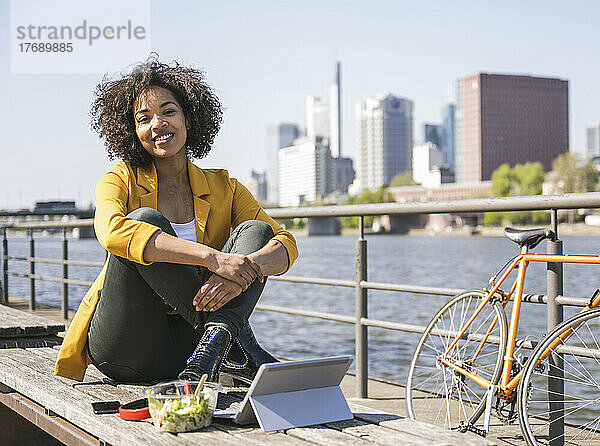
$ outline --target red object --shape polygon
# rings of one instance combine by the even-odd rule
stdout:
[[[140,420],[150,418],[150,415],[147,398],[143,398],[120,406],[118,410],[120,418],[124,420]]]

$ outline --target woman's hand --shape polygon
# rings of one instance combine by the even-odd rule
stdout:
[[[244,292],[257,278],[261,282],[264,280],[262,271],[258,263],[246,256],[239,254],[232,254],[217,252],[215,256],[216,260],[216,266],[210,270],[223,278],[238,284]]]
[[[235,282],[226,279],[216,274],[212,274],[202,286],[194,298],[193,303],[197,311],[216,311],[228,302],[239,295],[242,291],[242,287]]]

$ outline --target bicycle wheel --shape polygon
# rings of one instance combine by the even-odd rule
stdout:
[[[434,317],[425,330],[418,344],[410,365],[407,382],[406,397],[408,413],[412,419],[432,424],[449,429],[459,428],[465,423],[474,423],[480,416],[485,408],[487,389],[461,374],[438,360],[439,356],[446,351],[456,336],[480,305],[486,293],[480,290],[472,290],[457,295],[444,306]],[[485,305],[456,345],[448,353],[447,358],[455,364],[496,384],[499,380],[502,369],[502,360],[507,340],[507,322],[505,313],[499,301]]]
[[[600,309],[580,313],[561,324],[550,333],[534,350],[524,369],[518,392],[520,426],[528,445],[560,445],[600,444]],[[559,347],[549,348],[566,330],[573,330],[571,335],[562,343],[554,365],[549,364],[550,355],[540,362],[540,358],[548,348],[555,353]],[[553,378],[555,384],[549,392],[548,374],[550,370],[555,371],[562,377]],[[551,414],[558,419],[558,423],[550,423]],[[558,407],[556,401],[564,406],[563,410]],[[560,426],[560,421],[564,421],[564,431]]]

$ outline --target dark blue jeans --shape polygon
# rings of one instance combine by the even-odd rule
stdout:
[[[88,350],[93,363],[102,373],[117,381],[133,383],[148,383],[174,378],[185,366],[186,360],[197,345],[207,323],[220,325],[226,328],[235,338],[251,314],[264,288],[264,283],[255,280],[245,291],[215,312],[198,312],[192,304],[193,298],[211,273],[207,271],[202,278],[195,266],[156,262],[150,265],[142,265],[110,254],[103,287],[88,333]],[[248,221],[239,225],[231,235],[221,251],[230,253],[249,254],[263,248],[273,236],[272,227],[261,221]],[[140,208],[128,214],[133,219],[150,223],[171,235],[175,233],[168,220],[156,210],[149,208]],[[178,313],[169,316],[165,311],[165,302]]]

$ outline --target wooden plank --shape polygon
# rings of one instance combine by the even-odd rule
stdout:
[[[373,446],[372,442],[365,439],[324,426],[314,426],[310,427],[290,429],[286,431],[288,435],[321,445],[328,446],[348,445],[359,446]],[[405,442],[396,441],[395,445],[418,446],[422,444],[409,439]]]
[[[187,442],[185,443],[196,445],[205,443],[218,445],[235,446],[240,446],[241,440],[226,432],[219,429],[213,425],[208,427],[201,430],[202,431],[179,433],[176,437]]]
[[[333,446],[343,444],[362,446],[375,444],[386,445],[433,445],[460,444],[464,446],[474,446],[487,445],[492,443],[474,435],[448,431],[374,409],[350,403],[355,419],[333,423],[329,423],[325,426],[308,427],[288,430],[284,433],[265,433],[255,428],[239,427],[229,422],[215,420],[214,427],[248,444],[304,444],[308,442]],[[94,389],[96,395],[106,395],[105,399],[111,399],[125,390],[125,395],[140,395],[142,386],[120,385],[116,388],[102,384],[79,386]],[[54,362],[58,353],[57,348],[33,348],[28,351]],[[94,381],[100,380],[105,376],[94,367],[90,365],[85,380]],[[191,439],[197,432],[183,435]]]
[[[65,325],[30,313],[28,313],[2,305],[0,305],[0,338],[31,336],[56,335],[57,333],[65,330]]]
[[[463,446],[484,446],[496,444],[473,433],[463,433],[445,430],[435,426],[423,423],[416,422],[408,418],[397,416],[391,416],[387,413],[382,411],[353,403],[348,403],[356,418],[388,429],[413,435],[429,441],[427,444],[447,444],[449,442]]]
[[[56,322],[40,316],[35,314],[29,313],[16,309],[4,305],[0,305],[0,316],[2,319],[2,321],[6,321],[15,322],[19,324],[30,325],[45,325],[49,323],[56,324]]]
[[[16,393],[0,393],[0,402],[32,423],[58,440],[63,444],[70,444],[96,446],[99,440],[61,418],[45,413],[44,408],[25,397]]]
[[[281,432],[267,433],[255,427],[242,427],[228,421],[213,419],[214,427],[231,435],[237,438],[244,443],[260,445],[266,444],[273,445],[289,445],[306,446],[308,442],[299,438],[287,435]],[[31,348],[32,352],[55,362],[59,350],[53,348]],[[86,373],[86,379],[100,380],[105,376],[92,365],[90,365]],[[143,386],[123,385],[117,385],[121,389],[126,389],[130,392],[141,392]],[[198,433],[186,433],[185,436],[195,435]],[[110,389],[112,387],[101,385]],[[341,436],[335,436],[339,440]],[[361,443],[362,446],[368,443]],[[344,435],[343,439],[347,439]],[[180,436],[184,434],[177,434]]]
[[[211,432],[211,440],[217,441],[221,444],[243,443],[261,445],[266,443],[276,445],[307,446],[308,443],[281,433],[267,433],[255,428],[243,428],[226,421],[214,420],[213,421],[214,426],[198,432],[182,433],[176,436],[185,438],[192,442],[197,443],[206,439],[202,436],[207,432]],[[75,386],[80,390],[85,387],[94,390],[95,396],[106,395],[105,399],[119,399],[123,402],[139,398],[143,393],[144,386],[126,385],[111,386],[106,384],[88,384]],[[54,362],[58,354],[58,350],[51,348],[33,348],[27,350],[41,357]],[[87,368],[86,379],[92,382],[103,379],[104,375],[92,365]]]
[[[72,380],[61,377],[53,377],[68,384],[75,390],[88,394],[93,398],[92,401],[118,400],[124,403],[139,399],[142,395],[143,386],[119,386],[115,387],[101,382],[105,376],[97,369],[91,364],[87,370],[85,378],[83,383],[78,383]],[[52,367],[52,369],[58,355],[58,350],[51,348],[31,348],[25,350],[35,355],[46,360]]]
[[[20,348],[43,347],[49,347],[62,344],[64,338],[54,335],[44,335],[42,336],[18,337],[0,338],[0,349],[7,348]]]
[[[144,396],[143,390],[146,386],[136,385],[123,385],[113,386],[106,384],[84,384],[75,386],[77,390],[87,393],[92,393],[96,400],[112,400],[116,399],[122,402],[132,401]],[[177,438],[187,439],[187,441],[196,444],[200,441],[213,441],[224,445],[239,446],[239,441],[235,440],[234,436],[213,427],[209,427],[197,432],[182,433],[177,434]],[[33,348],[27,350],[32,353],[49,360],[53,363],[58,355],[58,350],[49,348]],[[86,371],[86,381],[91,383],[101,381],[105,376],[97,369],[91,364]],[[159,433],[150,420],[144,420],[135,423],[138,424],[143,423],[151,426],[154,431],[157,435],[170,435],[172,434]],[[211,438],[206,438],[208,434]]]
[[[147,435],[139,434],[141,430],[137,429],[130,435],[126,433],[121,433],[122,428],[118,424],[118,419],[113,416],[94,416],[89,403],[94,400],[73,389],[67,383],[51,378],[48,370],[43,373],[30,367],[31,360],[35,361],[43,367],[48,368],[49,363],[43,362],[32,354],[26,351],[14,349],[0,351],[0,380],[27,397],[95,436],[114,445],[128,443],[139,444],[143,441],[152,441]]]
[[[178,436],[158,432],[150,422],[126,422],[113,415],[98,416],[92,413],[91,401],[106,399],[105,396],[114,394],[98,387],[109,387],[107,386],[79,386],[72,388],[65,378],[56,377],[50,374],[51,361],[41,361],[39,356],[28,351],[12,349],[0,351],[0,381],[11,387],[100,439],[114,445],[131,445],[135,444],[146,445],[179,445],[196,444],[201,440],[229,446],[238,446],[240,441],[217,430],[198,432],[199,437],[194,441]],[[123,389],[112,389],[127,394],[135,396]],[[20,371],[16,375],[15,370]]]
[[[410,432],[402,432],[384,428],[355,418],[355,419],[326,424],[327,427],[338,430],[342,432],[378,445],[389,446],[395,446],[399,444],[415,446],[432,444],[429,439],[421,438]]]
[[[229,421],[218,420],[215,424],[216,428],[223,430],[239,439],[240,443],[261,446],[267,444],[270,446],[276,446],[280,445],[285,446],[309,446],[311,443],[295,437],[287,435],[281,431],[267,433],[256,427],[248,427],[235,425],[233,422]]]

